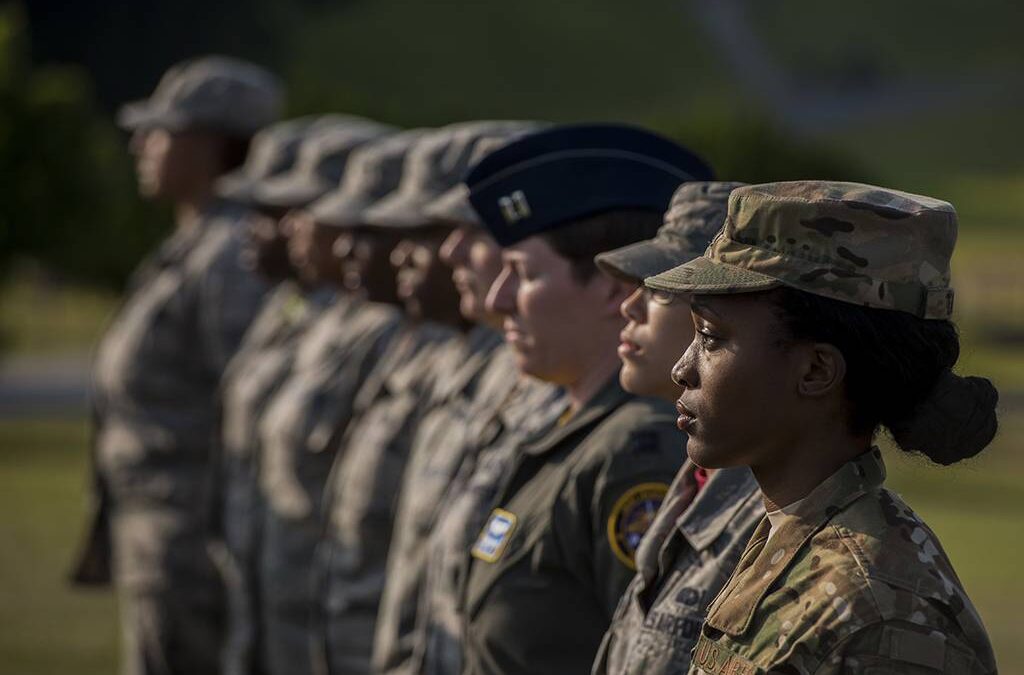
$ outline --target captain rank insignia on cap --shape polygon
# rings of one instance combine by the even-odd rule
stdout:
[[[517,517],[512,513],[496,507],[492,512],[487,523],[470,553],[475,557],[486,562],[495,562],[500,558],[506,548],[517,525]]]
[[[529,204],[523,191],[521,190],[516,190],[509,195],[501,197],[498,201],[499,207],[506,222],[511,225],[531,215]]]
[[[607,533],[610,547],[618,559],[629,568],[635,570],[635,554],[643,536],[648,530],[670,487],[664,483],[643,483],[635,486],[629,490],[615,503],[607,523]]]

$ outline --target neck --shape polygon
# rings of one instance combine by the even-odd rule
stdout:
[[[175,219],[178,229],[183,230],[188,230],[192,229],[198,225],[200,221],[200,215],[210,202],[210,193],[205,193],[175,202]]]
[[[616,375],[621,365],[616,353],[612,350],[607,356],[603,356],[599,359],[589,364],[584,368],[582,377],[565,387],[573,411],[578,410],[591,400],[606,384],[610,378]]]
[[[840,425],[831,430],[815,429],[788,443],[762,464],[750,467],[761,489],[766,510],[773,511],[787,506],[805,497],[847,462],[870,449],[870,437],[853,437]]]

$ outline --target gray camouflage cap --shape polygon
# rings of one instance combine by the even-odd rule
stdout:
[[[248,137],[280,116],[283,106],[283,88],[279,80],[267,70],[249,62],[222,56],[205,56],[174,65],[164,74],[150,98],[121,106],[118,116],[119,126],[129,130],[157,127],[174,131],[197,130],[212,131],[234,136]]]
[[[318,117],[308,116],[275,123],[257,132],[253,138],[244,165],[217,180],[216,189],[219,196],[243,204],[253,203],[256,186],[267,179],[287,171],[295,164],[300,144],[314,126]]]
[[[433,131],[414,147],[405,160],[401,182],[399,188],[364,212],[364,224],[377,227],[417,228],[435,224],[423,213],[426,206],[460,183],[472,164],[474,149],[483,139],[507,137],[511,134],[528,130],[530,123],[518,121],[475,121],[452,124]]]
[[[701,257],[644,281],[648,287],[658,290],[704,294],[725,294],[751,292],[785,286],[856,305],[903,311],[925,319],[946,319],[951,316],[953,303],[949,265],[957,234],[957,216],[951,204],[941,200],[863,184],[826,181],[796,181],[749,186],[735,190],[730,197],[726,223]]]
[[[311,204],[307,209],[318,223],[340,227],[355,227],[363,224],[363,215],[366,209],[398,188],[402,175],[403,165],[411,149],[430,132],[426,129],[413,129],[394,134],[365,144],[353,152],[339,187]]]
[[[471,205],[469,199],[469,189],[461,181],[424,206],[423,213],[429,221],[447,225],[470,225],[482,228],[482,221]],[[497,135],[481,138],[472,150],[465,173],[489,154],[527,133],[543,128],[547,124],[539,122],[522,122],[520,127],[509,127]]]
[[[351,154],[362,145],[393,133],[395,128],[362,118],[338,115],[332,115],[320,120],[301,143],[294,166],[287,172],[270,178],[258,184],[254,192],[255,202],[264,205],[286,208],[296,208],[306,206],[337,187],[341,181]]]
[[[725,222],[729,195],[733,190],[746,184],[735,182],[689,182],[680,186],[673,195],[662,226],[655,237],[595,256],[595,262],[600,269],[610,275],[632,281],[638,281],[665,271],[700,256]]]

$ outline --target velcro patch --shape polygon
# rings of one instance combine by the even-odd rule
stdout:
[[[608,519],[607,532],[610,547],[618,559],[629,568],[635,570],[635,553],[644,535],[650,526],[668,491],[668,483],[645,483],[632,487],[615,504]]]
[[[517,523],[517,517],[512,513],[496,507],[492,512],[481,534],[471,550],[472,556],[489,563],[495,562],[500,558],[507,546],[515,530]]]

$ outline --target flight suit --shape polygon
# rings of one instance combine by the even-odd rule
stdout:
[[[733,575],[711,605],[694,652],[690,673],[751,675],[771,672],[818,675],[902,673],[995,674],[995,657],[982,622],[934,534],[898,496],[882,487],[886,470],[877,447],[847,463],[796,504],[768,539],[772,527],[767,517],[759,523]]]
[[[375,623],[384,581],[388,550],[403,476],[417,424],[426,412],[436,373],[432,365],[461,338],[451,329],[433,323],[410,325],[395,338],[359,390],[355,404],[357,417],[345,435],[331,472],[325,504],[326,524],[317,557],[316,593],[320,604],[314,636],[314,656],[318,672],[341,674],[370,672]]]
[[[244,675],[252,672],[256,640],[257,604],[255,565],[256,540],[262,516],[257,495],[259,450],[258,433],[259,420],[270,399],[290,372],[299,340],[309,326],[335,298],[334,292],[326,289],[307,291],[294,281],[283,281],[273,290],[246,335],[240,348],[226,369],[222,382],[222,424],[219,487],[223,543],[214,546],[214,558],[222,572],[227,593],[227,634],[223,667],[228,675]],[[338,302],[349,302],[343,296]]]
[[[636,398],[623,391],[616,375],[591,401],[541,438],[522,447],[516,463],[499,492],[490,515],[475,543],[464,589],[465,627],[465,673],[588,673],[617,604],[634,573],[633,555],[684,458],[683,439],[675,424],[675,413],[667,403]]]
[[[675,480],[655,520],[637,551],[637,573],[620,602],[593,669],[594,675],[685,674],[708,606],[731,574],[754,529],[765,513],[759,488],[748,468],[716,470],[701,489],[694,475],[697,466],[688,461]]]
[[[259,544],[258,567],[263,655],[266,670],[273,675],[311,672],[310,651],[311,618],[317,601],[312,594],[312,565],[321,534],[323,494],[340,440],[355,413],[357,393],[405,321],[396,306],[348,300],[328,308],[301,339],[292,370],[262,415],[259,434],[261,445],[259,495],[263,517]]]
[[[429,394],[428,410],[418,423],[403,481],[388,558],[387,573],[376,626],[373,658],[375,671],[388,673],[409,672],[413,647],[415,618],[427,565],[427,540],[435,525],[441,503],[472,447],[474,431],[481,418],[491,415],[516,384],[517,378],[508,368],[508,359],[498,357],[506,352],[501,336],[488,328],[477,325],[462,341],[456,341],[432,364],[438,375]]]
[[[413,653],[408,665],[408,672],[436,675],[459,675],[462,671],[463,620],[460,593],[469,560],[468,552],[485,524],[498,489],[516,459],[519,446],[527,439],[547,431],[568,408],[568,401],[560,388],[520,374],[511,351],[502,349],[489,373],[498,381],[512,385],[507,397],[490,415],[478,416],[474,432],[474,445],[454,478],[435,519],[435,526],[429,536],[424,584],[416,614],[416,624],[411,638]]]
[[[224,202],[212,202],[191,229],[179,228],[135,274],[127,298],[98,347],[92,399],[96,414],[95,465],[109,505],[114,577],[122,603],[125,672],[218,673],[223,626],[223,589],[208,553],[213,506],[212,459],[218,436],[218,387],[223,372],[259,307],[266,289],[263,283],[240,265],[239,256],[244,236],[241,209]]]

